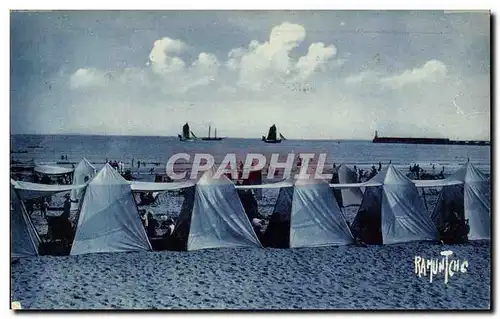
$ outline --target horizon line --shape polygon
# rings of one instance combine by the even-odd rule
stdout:
[[[119,136],[142,137],[159,137],[174,138],[178,138],[178,136],[174,135],[135,134],[103,133],[10,133],[10,136],[20,136],[24,135],[41,136],[51,136],[49,135],[58,136],[109,136],[114,137]],[[322,140],[326,141],[330,140],[335,141],[372,141],[373,137],[368,138],[286,138],[286,140]],[[259,140],[261,139],[258,137],[239,137],[219,136],[225,139],[243,139],[250,140],[254,139]],[[491,141],[491,136],[490,139],[455,139],[447,138],[453,141]],[[401,136],[401,138],[437,138],[435,137],[421,137]],[[394,137],[392,136],[381,136],[384,137]]]
[[[94,136],[109,136],[114,137],[118,136],[131,137],[156,137],[175,138],[179,137],[175,135],[156,135],[134,134],[120,134],[114,133],[110,134],[102,133],[10,133],[10,136],[20,136],[24,135],[41,136]],[[328,140],[339,141],[343,140],[350,141],[370,141],[373,139],[371,138],[364,139],[360,138],[286,138],[286,140]],[[246,139],[250,140],[255,139],[260,141],[262,139],[258,137],[239,137],[219,136],[225,139]]]

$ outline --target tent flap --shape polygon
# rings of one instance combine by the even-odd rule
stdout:
[[[290,233],[290,247],[306,247],[353,244],[354,240],[347,224],[333,194],[327,183],[319,181],[313,183],[302,185],[296,183],[292,201]]]
[[[368,234],[368,240],[375,242],[380,241],[385,244],[389,244],[416,241],[439,240],[439,235],[437,230],[425,208],[424,203],[414,183],[403,174],[391,165],[389,165],[378,173],[371,181],[384,184],[380,187],[370,187],[366,189],[363,201],[353,224],[353,228],[357,229],[357,235],[362,238]]]
[[[194,250],[212,248],[255,247],[262,247],[252,227],[241,202],[234,184],[224,176],[216,180],[212,179],[213,171],[207,171],[198,182],[195,188],[194,200],[191,215],[191,220],[187,245],[187,250]]]
[[[12,206],[11,213],[11,256],[16,258],[38,256],[38,250],[40,239],[36,230],[29,217],[23,204],[17,195],[15,191],[11,189],[11,202]]]

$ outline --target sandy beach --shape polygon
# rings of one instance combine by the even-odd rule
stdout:
[[[408,243],[399,245],[358,247],[354,246],[293,249],[225,249],[190,252],[174,252],[170,251],[141,253],[96,254],[67,257],[42,256],[38,258],[24,259],[12,266],[12,299],[20,302],[25,309],[381,309],[488,309],[490,304],[490,247],[488,243],[447,246],[425,243]],[[454,257],[469,262],[468,272],[455,274],[446,286],[442,275],[438,275],[431,284],[428,277],[419,278],[414,271],[414,259],[416,255],[428,258],[439,258],[440,251],[448,249],[454,251]]]

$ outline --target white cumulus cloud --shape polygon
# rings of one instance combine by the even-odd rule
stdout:
[[[440,61],[436,60],[430,60],[420,67],[406,70],[400,74],[385,77],[380,80],[381,84],[389,86],[393,88],[399,88],[408,85],[425,82],[430,83],[434,83],[444,79],[447,75],[447,68],[445,64]]]
[[[74,73],[70,77],[70,87],[74,89],[88,87],[103,86],[107,83],[105,73],[97,69],[93,68],[80,68]]]
[[[299,75],[301,79],[306,79],[310,77],[318,68],[326,64],[327,61],[335,56],[337,49],[332,45],[326,47],[324,43],[318,42],[320,43],[314,43],[309,46],[308,52],[306,56],[300,57],[298,61],[296,66],[299,71]]]
[[[166,37],[155,41],[151,52],[149,56],[149,60],[151,61],[151,66],[153,71],[160,74],[168,73],[177,72],[181,71],[185,66],[184,61],[177,56],[183,52],[186,47],[187,47],[185,43],[180,40],[172,39]]]

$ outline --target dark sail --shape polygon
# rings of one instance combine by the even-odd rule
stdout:
[[[277,133],[276,135],[277,131],[276,126],[274,124],[270,127],[269,132],[267,138],[267,140],[277,140]]]
[[[188,123],[186,123],[183,127],[183,136],[185,139],[189,139],[190,137],[190,131]]]

